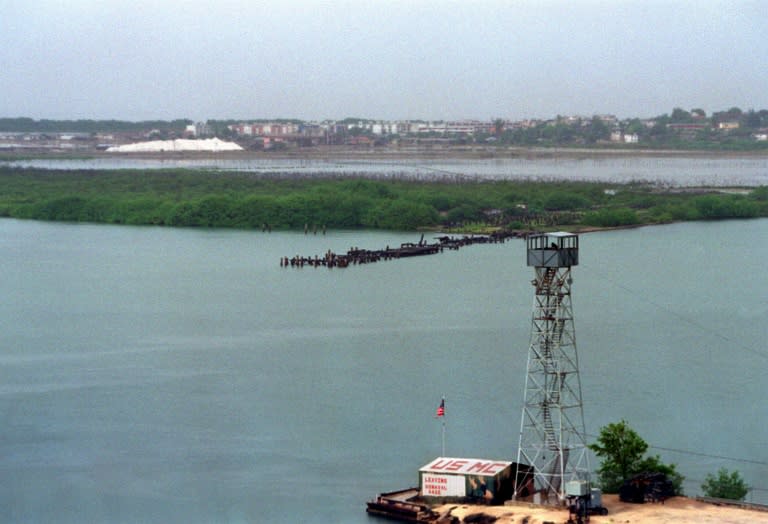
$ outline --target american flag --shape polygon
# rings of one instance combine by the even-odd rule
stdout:
[[[439,406],[436,411],[436,416],[439,417],[444,417],[445,415],[445,401],[443,397]]]

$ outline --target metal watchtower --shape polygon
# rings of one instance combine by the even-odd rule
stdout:
[[[571,298],[571,267],[578,264],[578,235],[569,233],[557,232],[531,235],[527,238],[527,265],[535,267],[535,278],[532,282],[535,288],[518,456],[517,462],[535,467],[535,491],[543,502],[553,504],[565,503],[565,483],[572,480],[588,480],[589,471],[585,433],[581,390]]]

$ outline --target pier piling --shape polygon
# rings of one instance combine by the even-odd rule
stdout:
[[[352,247],[344,254],[337,254],[329,250],[322,256],[303,256],[297,255],[292,258],[282,257],[280,263],[281,267],[294,267],[301,268],[305,266],[335,268],[345,268],[350,265],[366,264],[408,257],[429,255],[441,253],[446,249],[457,250],[462,247],[475,244],[502,243],[511,238],[525,238],[528,232],[497,232],[489,235],[467,235],[460,237],[444,236],[436,237],[436,243],[427,243],[423,234],[417,243],[403,243],[399,248],[391,248],[387,245],[384,249],[374,250],[369,250]],[[305,235],[309,230],[309,225],[305,224]],[[313,225],[313,233],[316,234],[317,227]],[[325,235],[325,225],[322,229]]]

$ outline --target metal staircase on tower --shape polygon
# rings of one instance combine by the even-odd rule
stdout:
[[[565,502],[564,485],[571,480],[588,480],[589,472],[574,322],[571,301],[572,267],[578,265],[578,236],[570,233],[533,234],[527,238],[527,264],[535,268],[534,297],[518,455],[518,463],[533,466],[535,470],[534,482],[535,498],[544,503],[561,504]]]

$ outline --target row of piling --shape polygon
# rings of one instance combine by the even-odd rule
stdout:
[[[446,249],[451,250],[457,250],[462,247],[475,244],[502,243],[511,238],[523,238],[529,233],[517,231],[513,232],[495,232],[488,235],[465,235],[460,237],[446,236],[436,237],[436,243],[427,243],[422,236],[418,243],[403,243],[399,247],[391,248],[387,245],[384,249],[374,250],[369,250],[352,247],[344,254],[338,254],[329,250],[323,255],[308,256],[280,257],[280,267],[292,267],[296,268],[309,267],[345,268],[351,265],[366,264],[408,257],[428,255],[440,253]]]

